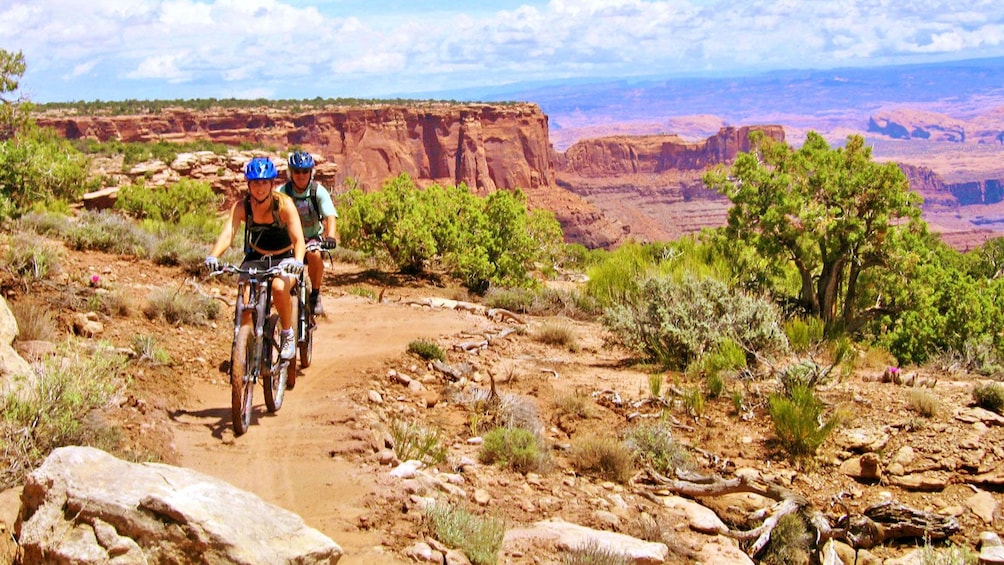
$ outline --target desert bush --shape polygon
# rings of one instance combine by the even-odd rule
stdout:
[[[52,236],[58,236],[62,235],[67,226],[67,222],[70,220],[68,213],[59,211],[37,209],[33,208],[17,219],[16,229],[34,232],[41,235]]]
[[[662,399],[662,390],[664,381],[664,377],[662,373],[649,373],[647,381],[650,398],[658,399]]]
[[[773,422],[775,433],[783,449],[793,456],[813,455],[839,422],[837,417],[832,417],[821,425],[819,424],[823,406],[810,387],[804,384],[796,384],[786,393],[776,393],[769,398],[769,412]]]
[[[579,348],[577,338],[574,330],[569,324],[559,321],[546,321],[540,325],[533,334],[533,338],[537,341],[549,345],[562,347],[573,352],[578,351]]]
[[[706,405],[706,399],[703,392],[699,386],[685,388],[682,400],[685,407],[690,415],[696,418],[700,418],[704,413]]]
[[[801,515],[797,513],[790,513],[781,517],[771,534],[770,541],[766,547],[760,563],[767,565],[787,565],[797,563],[811,563],[812,547],[814,539]]]
[[[449,546],[460,549],[474,565],[496,565],[498,557],[498,552],[501,548],[505,532],[505,524],[500,518],[476,515],[459,506],[436,502],[425,508],[426,525],[434,537]]]
[[[77,250],[96,250],[126,255],[132,255],[142,258],[147,258],[157,242],[155,236],[145,231],[131,220],[116,213],[105,211],[100,212],[86,211],[77,218],[75,222],[69,225],[63,233],[68,245]]]
[[[577,471],[620,483],[628,483],[633,476],[635,468],[635,458],[632,449],[626,444],[612,437],[599,435],[590,435],[574,440],[569,456],[572,465]]]
[[[972,395],[977,405],[983,408],[1000,414],[1004,413],[1004,385],[997,382],[983,382],[976,385],[972,391]]]
[[[134,309],[133,296],[128,292],[121,289],[114,289],[110,290],[98,290],[87,299],[87,309],[92,311],[99,312],[112,316],[122,317],[126,317],[130,315]]]
[[[127,379],[120,373],[125,359],[110,352],[87,357],[63,349],[61,355],[53,356],[43,363],[31,388],[9,393],[0,400],[0,455],[3,459],[0,472],[0,489],[22,483],[26,473],[38,466],[54,448],[70,445],[93,445],[108,450],[113,447],[104,443],[105,439],[115,437],[99,424],[88,425],[86,420],[91,411],[107,406],[124,388]]]
[[[152,336],[141,334],[133,335],[131,342],[131,349],[139,362],[147,362],[155,364],[167,364],[171,362],[170,354],[163,348],[158,345],[156,339]]]
[[[592,408],[593,404],[589,395],[577,389],[576,391],[559,395],[554,399],[554,412],[556,416],[572,416],[580,418],[588,418],[592,416],[593,410]]]
[[[42,302],[20,300],[15,302],[10,302],[9,307],[14,317],[18,327],[18,333],[16,337],[19,341],[54,341],[58,335],[58,331],[54,314]]]
[[[428,361],[433,360],[443,361],[447,358],[441,347],[433,342],[425,340],[414,340],[408,344],[408,352],[416,355]]]
[[[615,550],[604,546],[594,539],[592,539],[562,554],[561,565],[629,565],[634,562],[631,558],[624,553]]]
[[[23,283],[26,288],[35,282],[49,278],[50,274],[59,271],[59,265],[61,258],[58,250],[36,235],[25,232],[17,232],[7,242],[5,255],[6,263],[4,267],[8,272]]]
[[[190,222],[216,217],[219,199],[207,182],[183,178],[177,182],[161,187],[148,187],[141,183],[132,184],[120,188],[114,207],[137,219],[148,219],[173,224],[180,224],[186,217]]]
[[[721,374],[716,373],[707,375],[705,382],[705,386],[708,392],[708,399],[714,399],[719,397],[725,392],[725,380]]]
[[[400,419],[393,419],[390,424],[390,433],[393,440],[395,453],[400,461],[417,460],[429,465],[434,465],[446,460],[447,446],[443,443],[442,434],[437,430],[428,427],[423,424],[414,422],[407,422]]]
[[[792,350],[796,353],[805,353],[809,351],[823,340],[825,329],[825,324],[821,318],[817,317],[798,317],[787,320],[784,324],[784,332],[788,340]]]
[[[484,294],[483,300],[483,304],[490,308],[499,308],[510,311],[515,313],[524,314],[530,313],[536,299],[536,291],[532,289],[522,288],[514,288],[492,287]]]
[[[980,562],[979,555],[966,547],[951,544],[947,547],[941,548],[937,548],[931,545],[930,540],[925,540],[925,544],[921,550],[920,557],[920,565],[976,565]]]
[[[485,434],[478,458],[485,464],[496,464],[520,473],[537,472],[547,469],[549,462],[547,453],[538,437],[530,430],[520,428],[500,427],[492,430]]]
[[[19,129],[18,135],[0,141],[0,219],[16,217],[30,209],[35,202],[58,201],[75,201],[96,184],[89,178],[89,159],[74,148],[50,128],[39,128],[32,122]]]
[[[162,320],[170,324],[179,324],[198,325],[217,318],[220,311],[220,303],[211,298],[168,288],[158,290],[148,297],[147,302],[143,309],[144,315],[151,320]]]
[[[936,416],[940,407],[940,402],[938,397],[926,391],[918,389],[911,389],[908,394],[908,406],[914,411],[926,418],[930,418]]]
[[[658,421],[648,423],[642,423],[627,430],[623,435],[623,440],[627,447],[633,451],[638,462],[644,465],[650,465],[656,472],[673,478],[676,469],[691,470],[695,467],[687,448],[673,439],[671,426],[665,421]]]
[[[651,277],[641,283],[638,297],[634,302],[616,305],[605,310],[604,321],[625,345],[666,366],[683,368],[729,338],[746,350],[768,355],[788,350],[787,341],[781,329],[780,312],[771,302],[729,288],[717,280],[686,277],[679,281],[667,278]]]

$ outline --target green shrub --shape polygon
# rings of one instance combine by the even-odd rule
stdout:
[[[149,219],[178,225],[186,217],[192,222],[197,221],[190,218],[215,218],[218,206],[219,199],[207,182],[184,179],[164,187],[147,187],[141,183],[124,186],[120,190],[114,207],[137,219]]]
[[[823,340],[825,328],[825,324],[821,318],[815,317],[800,317],[788,320],[784,324],[784,331],[791,346],[792,350],[796,353],[805,353],[814,347]]]
[[[148,335],[138,334],[132,337],[131,348],[136,357],[139,362],[147,362],[155,364],[169,364],[171,360],[170,354],[163,348],[158,345],[155,338]]]
[[[578,439],[573,443],[569,458],[573,467],[580,472],[597,476],[603,479],[625,484],[633,478],[635,467],[635,457],[633,451],[627,444],[609,436],[591,435]]]
[[[0,399],[0,488],[5,489],[17,484],[22,484],[26,474],[38,466],[53,449],[69,445],[91,445],[111,451],[117,446],[106,443],[117,437],[98,422],[87,423],[87,417],[93,410],[105,407],[127,385],[121,370],[125,358],[107,352],[85,357],[64,350],[62,355],[52,357],[44,362],[33,387],[20,393],[11,393]]]
[[[779,309],[767,300],[753,297],[732,289],[717,280],[686,277],[679,281],[667,278],[652,277],[642,281],[637,299],[630,303],[619,304],[607,309],[603,321],[625,345],[666,366],[677,368],[685,367],[726,340],[733,340],[745,350],[769,355],[787,350],[787,341],[781,329]]]
[[[443,443],[441,433],[437,430],[431,429],[420,423],[406,422],[399,419],[393,419],[390,424],[390,431],[394,444],[395,453],[400,461],[417,460],[429,465],[434,465],[446,460],[447,448]]]
[[[74,223],[68,226],[64,232],[67,244],[77,250],[96,250],[126,255],[132,255],[142,258],[147,258],[157,242],[155,236],[143,230],[131,220],[113,212],[101,211],[102,212],[87,211],[80,215]]]
[[[765,549],[761,562],[766,565],[787,565],[797,563],[811,563],[813,536],[809,531],[804,519],[798,513],[790,513],[781,517],[771,534],[770,541]]]
[[[704,381],[708,392],[708,398],[713,399],[717,398],[722,395],[725,390],[725,380],[720,374],[714,373],[716,374],[709,374]]]
[[[462,507],[436,502],[425,509],[427,525],[434,537],[449,546],[460,549],[473,565],[496,565],[498,557],[498,552],[501,548],[505,532],[504,522],[499,518],[475,515]]]
[[[18,231],[11,239],[7,248],[5,269],[24,284],[26,288],[35,282],[49,278],[50,274],[59,270],[60,254],[58,250],[36,235]]]
[[[785,394],[774,394],[769,399],[769,412],[773,422],[775,433],[783,449],[793,456],[813,455],[839,422],[837,418],[831,418],[821,425],[819,423],[823,407],[811,388],[803,384],[796,384]]]
[[[996,382],[984,382],[976,385],[973,390],[972,395],[977,405],[983,408],[1000,414],[1004,413],[1004,386]]]
[[[443,361],[447,358],[440,346],[432,342],[424,340],[414,340],[408,344],[408,351],[428,361],[433,360]]]
[[[627,447],[633,451],[637,460],[644,465],[649,465],[657,472],[665,476],[674,477],[676,469],[691,470],[695,467],[692,459],[686,447],[673,439],[671,426],[667,422],[661,421],[656,421],[635,426],[626,431],[623,436],[623,440]]]
[[[485,434],[478,458],[485,464],[496,464],[520,473],[537,472],[545,469],[547,465],[547,453],[543,448],[537,436],[531,431],[521,428],[500,427],[492,430]]]

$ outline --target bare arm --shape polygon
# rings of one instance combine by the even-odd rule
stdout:
[[[327,238],[337,239],[336,216],[328,216],[323,219],[323,236]]]
[[[240,225],[245,219],[245,213],[242,201],[238,200],[232,207],[229,216],[228,220],[224,225],[221,232],[218,237],[211,250],[210,255],[217,258],[229,248],[232,243],[234,235]]]

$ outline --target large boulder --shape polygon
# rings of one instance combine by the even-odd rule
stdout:
[[[0,296],[0,395],[22,388],[24,379],[31,379],[33,372],[30,364],[15,351],[12,345],[19,332],[16,320],[5,299]]]
[[[123,461],[95,448],[67,447],[55,449],[41,466],[29,475],[22,492],[22,505],[15,527],[25,564],[149,563],[336,564],[343,552],[334,541],[304,523],[298,516],[220,480],[187,469],[154,463],[135,464]]]

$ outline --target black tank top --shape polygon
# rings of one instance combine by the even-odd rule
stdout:
[[[272,213],[273,219],[271,223],[255,223],[249,195],[245,200],[245,254],[254,255],[264,256],[291,250],[292,242],[285,225],[280,220],[278,211],[279,203],[277,196],[272,194]]]

